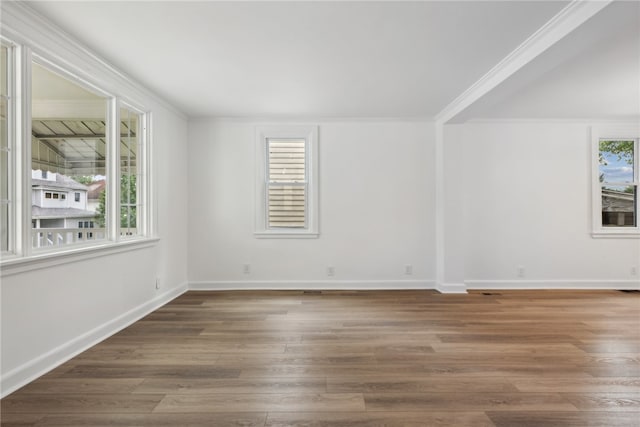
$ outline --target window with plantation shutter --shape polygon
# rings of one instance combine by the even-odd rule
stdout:
[[[270,126],[257,128],[256,136],[256,237],[292,237],[317,237],[317,128],[313,126]]]
[[[268,227],[273,228],[306,228],[306,141],[302,139],[268,139],[267,143],[268,151]]]

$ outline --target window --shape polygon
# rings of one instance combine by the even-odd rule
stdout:
[[[88,184],[110,177],[106,167],[107,153],[107,113],[109,98],[92,90],[61,71],[34,59],[32,66],[31,128],[32,132],[31,168],[32,174],[31,184],[34,191],[47,186],[54,186],[60,190],[71,191],[85,188]],[[83,242],[73,237],[77,235],[64,227],[46,228],[47,222],[37,220],[55,218],[64,221],[70,214],[63,203],[40,205],[36,201],[31,210],[32,220],[36,221],[37,226],[32,241],[33,248],[47,248],[51,249]],[[87,217],[99,217],[104,224],[105,213],[91,208],[85,199],[85,203],[74,206],[76,217],[79,213]],[[59,192],[45,193],[45,198],[51,198],[56,201],[66,200],[66,194]],[[95,235],[97,240],[103,240],[108,237],[105,225]]]
[[[138,160],[140,157],[140,150],[142,146],[140,142],[141,133],[142,115],[127,108],[121,108],[120,113],[121,128],[120,161],[121,166],[120,173],[120,219],[121,235],[128,237],[138,235],[137,225],[139,221],[138,213],[139,209],[138,198],[140,178],[140,164]]]
[[[592,131],[592,138],[594,162],[593,173],[593,230],[595,236],[640,236],[638,191],[639,185],[639,131],[632,129],[594,129]]]
[[[0,227],[1,231],[0,236],[0,247],[2,254],[11,251],[11,244],[9,231],[11,222],[11,187],[10,183],[13,166],[12,158],[11,154],[12,148],[10,144],[10,128],[12,107],[11,78],[11,69],[12,49],[4,43],[0,45],[0,161]]]
[[[64,68],[49,60],[57,55],[40,55],[39,47],[12,43],[1,36],[0,42],[0,212],[2,268],[70,252],[81,254],[85,248],[107,247],[128,238],[128,245],[152,235],[149,196],[149,140],[147,126],[150,114],[140,105],[123,107],[130,101],[119,95],[106,92],[90,81],[93,77],[85,72],[87,63],[100,68],[89,56],[79,64],[66,63]],[[105,67],[95,74],[113,90],[127,92],[130,87],[121,83],[117,75]]]
[[[256,237],[318,237],[318,213],[317,166],[318,153],[317,126],[284,126],[280,127],[261,127],[256,130]]]

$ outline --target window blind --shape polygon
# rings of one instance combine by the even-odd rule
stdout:
[[[267,184],[268,190],[268,223],[270,228],[306,228],[307,182],[306,153],[306,141],[302,139],[269,139],[267,144],[268,154],[268,170],[267,174],[268,180]]]

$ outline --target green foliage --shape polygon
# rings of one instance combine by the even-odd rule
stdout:
[[[628,164],[633,164],[633,159],[634,155],[633,151],[634,147],[634,141],[604,140],[599,142],[599,160],[600,164],[605,165],[607,164],[606,160],[603,155],[603,153],[610,153],[616,155],[618,160],[624,160]]]
[[[98,227],[105,228],[106,220],[106,190],[103,190],[99,196],[99,202],[98,206],[96,210],[96,215],[97,213],[96,220]]]
[[[96,180],[94,176],[72,176],[71,178],[75,181],[81,184],[86,185],[93,183]]]
[[[120,182],[120,190],[121,198],[120,203],[121,207],[120,212],[120,226],[123,228],[136,228],[137,224],[137,211],[136,207],[137,195],[137,180],[135,175],[122,175]],[[101,192],[99,199],[99,204],[97,210],[97,221],[100,227],[104,227],[106,223],[106,190]]]

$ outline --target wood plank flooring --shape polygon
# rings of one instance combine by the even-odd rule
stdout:
[[[473,292],[468,295],[442,295],[432,291],[321,292],[189,292],[0,401],[1,426],[475,426],[640,426],[640,294],[614,291],[529,291]]]

